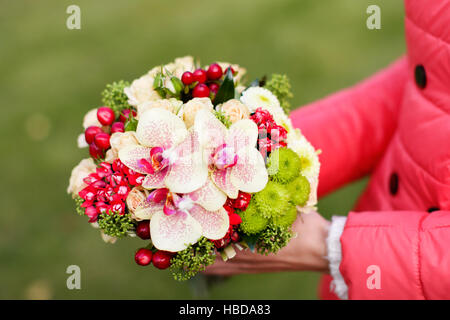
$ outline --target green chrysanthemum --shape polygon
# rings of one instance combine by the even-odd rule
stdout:
[[[238,212],[241,217],[242,221],[240,226],[241,230],[246,234],[250,235],[255,234],[265,229],[268,223],[269,219],[265,217],[259,212],[257,207],[255,203],[252,198],[249,205],[245,211]]]
[[[273,180],[284,184],[288,183],[300,175],[301,167],[301,160],[297,153],[292,150],[288,148],[279,148],[272,152],[269,157],[268,162],[268,172],[272,179]]]
[[[308,180],[302,175],[301,175],[287,185],[288,190],[291,198],[290,198],[292,202],[296,205],[303,206],[305,205],[309,198],[310,192],[310,185]]]
[[[293,235],[292,231],[288,228],[284,227],[269,226],[268,228],[263,231],[260,237],[256,243],[257,252],[266,255],[270,253],[276,253],[288,244]]]
[[[109,84],[105,88],[102,93],[102,101],[104,105],[108,106],[113,109],[117,116],[125,109],[129,109],[132,107],[128,103],[128,97],[124,92],[124,88],[130,85],[127,81],[120,80],[120,81]]]
[[[268,218],[274,217],[281,214],[283,212],[288,209],[289,205],[290,196],[288,191],[284,185],[278,183],[273,181],[269,181],[264,189],[253,196],[254,199],[259,212],[264,216]]]
[[[272,224],[277,227],[289,227],[293,224],[297,217],[297,209],[295,205],[291,204],[287,210],[283,212],[284,213],[280,215],[272,218]]]

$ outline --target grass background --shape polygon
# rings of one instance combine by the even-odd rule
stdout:
[[[190,54],[208,63],[218,60],[238,63],[249,69],[249,79],[274,72],[289,74],[295,95],[293,104],[299,106],[355,83],[386,65],[404,52],[403,5],[401,1],[383,0],[306,0],[150,1],[62,0],[48,1],[0,0],[0,96],[2,116],[0,120],[1,173],[0,184],[0,299],[26,299],[31,298],[84,299],[176,299],[196,297],[189,283],[179,283],[172,280],[169,272],[159,272],[152,268],[138,268],[133,261],[133,252],[143,243],[136,239],[120,241],[114,245],[103,244],[98,232],[89,226],[86,219],[75,214],[72,200],[65,192],[71,170],[88,152],[76,148],[76,137],[82,131],[81,120],[86,111],[99,105],[101,92],[106,83],[121,79],[133,80],[155,65],[168,62],[179,56]],[[305,272],[237,276],[211,288],[209,298],[261,299],[315,299],[318,274]],[[334,213],[345,214],[352,206],[366,183],[365,178],[320,200],[319,209],[327,217]],[[66,289],[66,267],[72,264],[80,265],[82,273],[82,290]],[[375,3],[381,7],[382,30],[367,30],[366,25],[366,7]],[[72,3],[81,7],[82,30],[67,30],[66,25],[66,9]]]

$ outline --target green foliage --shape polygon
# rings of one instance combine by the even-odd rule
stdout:
[[[287,185],[287,187],[291,197],[291,201],[296,205],[303,206],[305,205],[309,198],[310,192],[310,185],[308,180],[302,175],[301,175]]]
[[[288,206],[290,207],[286,210],[281,214],[272,218],[272,224],[273,226],[282,227],[290,227],[295,221],[297,217],[297,210],[296,205],[292,204]]]
[[[130,112],[128,119],[125,124],[124,127],[125,131],[136,131],[138,123],[138,120],[134,117],[132,112]]]
[[[188,280],[203,270],[208,266],[214,263],[216,255],[215,254],[214,244],[203,236],[198,242],[179,252],[171,259],[171,265],[170,269],[175,280],[182,281]]]
[[[281,106],[287,115],[289,114],[291,107],[289,100],[293,97],[291,90],[291,86],[289,78],[285,75],[276,74],[272,74],[271,79],[266,83],[265,88],[266,88],[276,95],[279,101]]]
[[[289,148],[279,148],[272,152],[271,153],[268,159],[268,172],[272,180],[279,182],[285,185],[300,175],[301,167],[301,160],[296,152]]]
[[[214,111],[214,114],[219,121],[220,121],[228,128],[230,127],[232,123],[228,116],[227,116],[221,111]]]
[[[77,196],[74,199],[76,206],[76,210],[77,214],[81,215],[82,217],[85,213],[85,208],[81,207],[84,201],[81,197]]]
[[[117,117],[123,109],[129,109],[132,107],[128,103],[128,98],[124,92],[124,88],[129,86],[130,84],[129,82],[122,80],[108,84],[102,93],[102,103],[106,106],[108,106],[113,109]]]
[[[166,99],[171,98],[175,98],[180,99],[185,88],[185,87],[181,80],[175,76],[167,70],[163,70],[161,66],[161,72],[157,73],[154,79],[153,85],[153,89],[159,94],[161,98]],[[175,91],[173,91],[166,86],[166,80],[170,80]]]
[[[290,195],[286,187],[286,186],[273,181],[269,181],[264,189],[258,193],[254,194],[253,198],[260,213],[265,217],[270,218],[281,214],[287,210],[289,206]]]
[[[248,235],[255,234],[262,231],[268,225],[269,219],[265,217],[259,212],[255,202],[252,198],[249,205],[245,211],[240,211],[237,213],[241,216],[242,222],[240,226],[241,231]]]
[[[293,235],[291,230],[289,228],[270,225],[270,226],[263,231],[260,236],[256,244],[257,252],[261,254],[267,255],[270,253],[276,253],[288,244]]]
[[[214,99],[214,105],[217,105],[225,102],[235,97],[235,88],[233,74],[231,70],[232,69],[228,69],[223,81]]]
[[[131,219],[130,214],[122,215],[111,213],[112,214],[103,213],[98,216],[98,222],[97,220],[99,226],[103,231],[107,235],[112,236],[120,238],[126,236],[128,232],[134,230],[134,225]]]

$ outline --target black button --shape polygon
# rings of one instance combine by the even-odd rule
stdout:
[[[426,87],[427,81],[426,73],[425,69],[423,65],[417,65],[415,68],[415,80],[417,85],[420,89],[424,89]]]
[[[390,177],[389,184],[389,188],[390,192],[392,195],[396,195],[398,191],[399,182],[399,178],[397,174],[396,173],[392,173]]]
[[[427,210],[430,214],[431,213],[435,211],[439,211],[441,209],[438,207],[431,207]]]

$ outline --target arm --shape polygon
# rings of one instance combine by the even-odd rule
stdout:
[[[319,196],[336,189],[349,182],[369,173],[374,167],[388,144],[397,124],[397,116],[407,75],[407,63],[406,58],[402,58],[386,69],[354,87],[342,91],[323,99],[301,108],[290,114],[294,126],[300,128],[302,132],[315,148],[323,150],[320,156],[321,165],[319,191]]]
[[[412,211],[394,211],[390,212],[364,212],[358,213],[350,212],[340,237],[341,251],[339,244],[331,240],[333,229],[338,234],[343,222],[333,221],[328,242],[328,254],[339,260],[342,251],[342,259],[337,270],[331,259],[330,268],[336,284],[336,292],[341,298],[360,299],[448,299],[450,295],[450,252],[447,247],[450,242],[450,211],[437,211],[432,213]],[[334,251],[329,248],[334,247]]]

